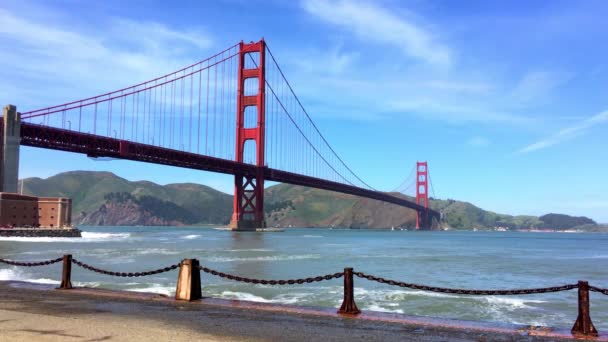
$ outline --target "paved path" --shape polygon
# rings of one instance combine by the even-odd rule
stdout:
[[[181,302],[151,294],[140,294],[90,289],[82,290],[51,290],[46,286],[14,282],[0,282],[0,341],[265,341],[546,341],[557,341],[566,340],[556,336],[531,336],[529,330],[509,328],[492,329],[490,325],[482,323],[465,324],[463,328],[456,328],[457,322],[425,324],[415,324],[416,318],[402,319],[396,316],[372,314],[356,319],[334,315],[333,310],[313,309],[302,309],[234,301],[208,300],[193,303]],[[544,334],[543,330],[533,330],[533,334],[539,333]],[[601,340],[608,341],[605,335]]]

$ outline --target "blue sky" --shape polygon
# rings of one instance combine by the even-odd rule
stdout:
[[[198,61],[237,42],[265,38],[311,116],[342,158],[372,186],[388,191],[405,179],[417,160],[428,160],[436,196],[469,201],[483,208],[507,214],[540,214],[555,212],[589,216],[601,222],[608,222],[608,134],[608,21],[608,4],[603,1],[513,1],[498,3],[487,1],[344,1],[322,0],[275,1],[238,0],[169,2],[165,1],[20,1],[4,0],[0,6],[0,86],[1,102],[16,104],[19,110],[34,109],[105,92],[143,81]],[[187,181],[206,184],[231,193],[233,178],[223,175],[123,161],[99,162],[77,155],[23,147],[20,167],[21,177],[46,177],[67,170],[107,170],[131,180],[148,179],[162,184]]]

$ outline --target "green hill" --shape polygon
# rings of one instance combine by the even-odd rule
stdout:
[[[160,185],[147,181],[128,181],[109,172],[72,171],[59,174],[46,179],[30,178],[25,180],[24,193],[39,196],[60,196],[73,198],[73,221],[77,224],[106,225],[155,225],[228,224],[232,211],[232,196],[203,185],[187,183]],[[290,227],[343,227],[366,228],[415,227],[416,214],[413,210],[382,202],[329,191],[285,184],[270,186],[265,191],[265,205],[267,226]],[[442,227],[454,229],[490,229],[501,227],[512,229],[522,229],[539,228],[602,230],[606,227],[597,225],[594,221],[584,217],[575,217],[559,214],[550,214],[539,217],[531,216],[512,216],[486,211],[467,202],[430,199],[430,207],[443,213]],[[393,195],[408,198],[400,194]]]
[[[176,221],[184,224],[203,223],[226,224],[231,214],[232,196],[203,185],[189,183],[161,185],[146,181],[140,181],[132,182],[107,172],[72,171],[59,174],[46,179],[34,178],[26,178],[24,184],[24,193],[39,196],[60,196],[72,198],[73,206],[73,221],[78,224],[83,222],[87,217],[99,211],[108,202],[105,197],[112,193],[127,193],[139,199],[146,198],[150,203],[150,197],[162,201],[172,203],[177,208],[182,209],[189,214],[185,217],[172,218],[168,221]],[[146,208],[128,207],[131,212],[135,210],[145,210]],[[163,224],[162,219],[151,221]],[[141,224],[147,222],[132,222],[132,224]],[[106,225],[114,223],[104,221]],[[122,213],[116,213],[119,217]],[[153,212],[149,215],[155,216]]]

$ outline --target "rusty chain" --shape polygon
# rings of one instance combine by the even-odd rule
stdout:
[[[502,290],[473,290],[459,289],[435,287],[410,283],[401,282],[365,274],[362,272],[354,272],[353,274],[359,277],[385,284],[427,291],[452,294],[473,295],[519,295],[543,293],[557,292],[570,290],[578,287],[578,284],[570,284],[554,287],[538,288],[524,289]]]
[[[33,267],[49,265],[62,261],[62,257],[59,258],[37,262],[29,262],[13,261],[5,259],[0,258],[0,262],[3,263],[10,265],[17,266]]]
[[[202,271],[219,277],[241,282],[257,284],[268,285],[288,285],[308,283],[318,282],[327,280],[336,279],[341,277],[345,274],[342,272],[338,272],[333,274],[329,274],[322,276],[304,278],[298,279],[278,280],[274,280],[256,279],[237,276],[221,272],[207,268],[208,267],[199,266],[198,268]]]
[[[352,272],[358,277],[377,282],[390,285],[426,291],[451,294],[474,295],[521,295],[547,293],[565,291],[578,288],[578,284],[568,284],[560,286],[539,288],[501,290],[473,290],[438,287],[402,282],[366,274],[362,272]],[[202,266],[198,266],[199,270],[209,274],[239,282],[267,285],[288,285],[310,283],[340,278],[344,276],[344,272],[339,272],[322,276],[303,278],[298,279],[276,280],[256,279],[237,276],[218,271]],[[150,271],[140,272],[117,272],[101,269],[87,264],[76,259],[72,259],[72,263],[91,271],[106,275],[122,277],[140,277],[163,273],[179,268],[181,264],[176,264],[166,267]],[[50,265],[62,261],[64,257],[36,262],[32,262],[16,261],[0,258],[0,263],[16,266],[32,267]],[[608,288],[602,288],[590,285],[588,290],[608,295]]]
[[[608,295],[608,288],[601,288],[589,285],[589,290],[594,292],[598,292],[604,294],[604,295]]]
[[[178,268],[180,264],[176,264],[166,267],[151,271],[141,272],[115,272],[101,269],[94,267],[82,262],[75,259],[71,259],[73,263],[81,267],[94,272],[106,275],[121,277],[139,277],[152,275],[167,272]]]

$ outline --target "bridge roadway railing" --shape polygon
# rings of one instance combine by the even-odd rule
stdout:
[[[541,288],[486,290],[437,287],[404,282],[379,277],[361,272],[354,272],[352,268],[346,268],[341,272],[312,277],[284,280],[247,278],[218,271],[201,265],[197,259],[185,259],[178,263],[154,270],[139,272],[119,272],[102,269],[88,264],[74,258],[69,254],[59,258],[42,261],[16,261],[0,258],[0,263],[23,267],[37,267],[63,262],[63,266],[60,286],[56,289],[72,290],[71,277],[72,264],[93,272],[116,277],[142,277],[171,271],[179,268],[175,299],[191,301],[201,299],[202,295],[200,272],[238,282],[267,285],[290,285],[327,281],[344,277],[344,287],[343,302],[337,313],[355,316],[361,313],[356,304],[354,298],[354,276],[371,281],[393,286],[440,293],[467,295],[491,295],[495,296],[516,295],[524,295],[559,292],[578,289],[578,316],[571,330],[573,336],[599,336],[591,320],[590,315],[589,291],[608,295],[608,289],[590,285],[585,281],[580,280],[576,283]]]
[[[244,163],[151,145],[97,135],[23,122],[21,126],[21,144],[26,146],[53,149],[63,151],[86,154],[91,157],[106,157],[182,167],[228,174],[257,175],[258,166],[251,164]],[[285,171],[264,167],[264,176],[266,180],[330,190],[378,200],[406,207],[421,212],[428,211],[430,216],[440,220],[438,212],[402,198],[397,197],[388,193],[361,188],[351,185],[303,175]]]

